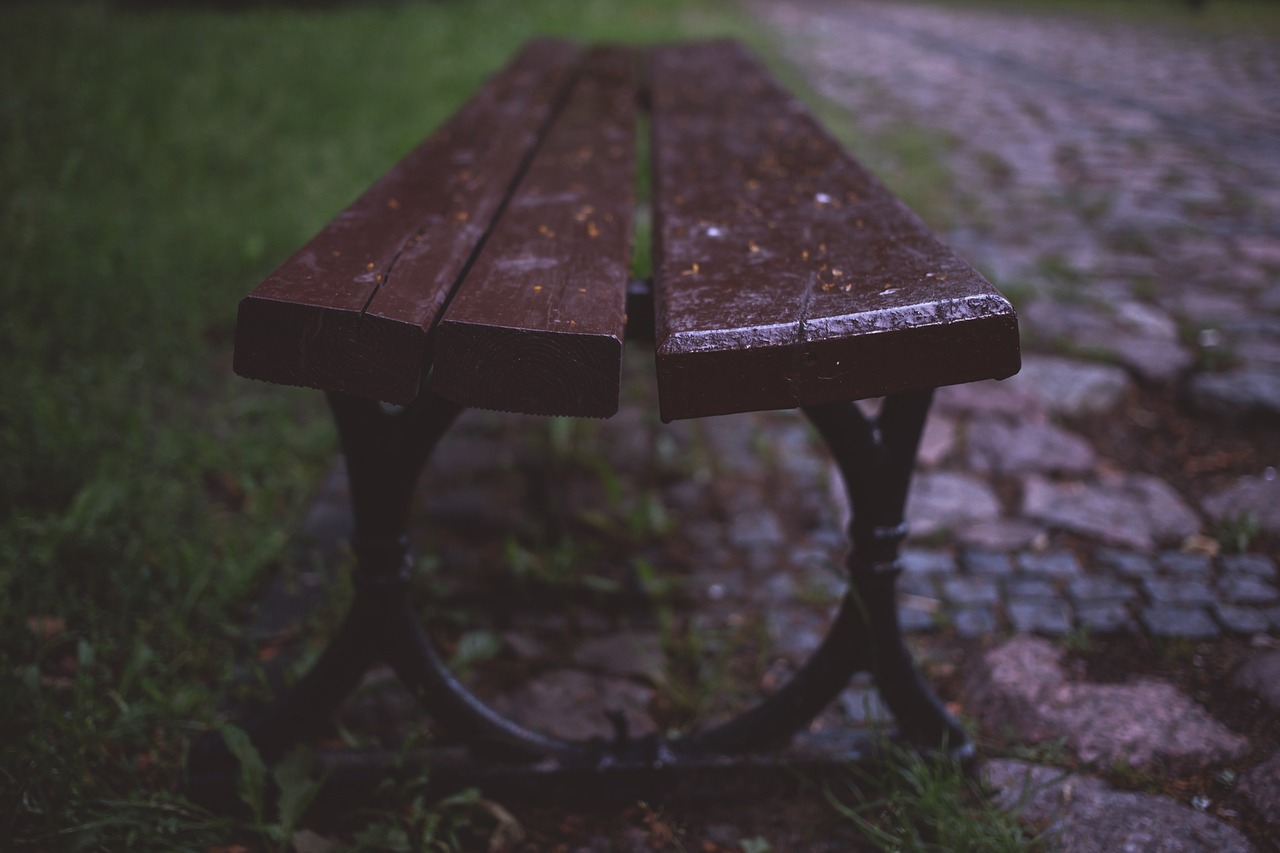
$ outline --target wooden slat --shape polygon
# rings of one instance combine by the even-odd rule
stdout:
[[[657,48],[650,55],[654,136],[656,337],[660,409],[664,420],[864,398],[1009,375],[1019,368],[1017,321],[1012,306],[977,273],[934,238],[925,226],[843,150],[744,47],[728,41]]]
[[[441,322],[435,346],[432,386],[438,393],[464,405],[534,414],[606,417],[617,411],[633,206],[636,98],[633,54],[622,47],[593,49],[566,103],[507,208]]]
[[[316,387],[402,404],[417,395],[428,351],[428,335],[454,286],[539,138],[571,75],[577,48],[564,41],[540,40],[531,43],[450,120],[393,168],[240,303],[234,368],[241,375],[280,383]]]

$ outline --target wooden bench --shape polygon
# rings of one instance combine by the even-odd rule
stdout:
[[[917,677],[898,630],[893,586],[908,484],[932,388],[1013,374],[1019,368],[1018,327],[1012,306],[950,250],[845,151],[742,45],[728,41],[667,45],[644,50],[541,39],[530,43],[445,124],[354,202],[240,303],[234,367],[242,376],[329,391],[351,477],[360,581],[349,620],[316,667],[290,694],[245,725],[264,752],[276,753],[339,703],[372,660],[387,659],[439,723],[464,735],[476,756],[568,770],[670,766],[777,745],[805,726],[858,670],[871,670],[904,735],[920,743],[965,751],[969,742]],[[677,741],[629,738],[623,729],[610,744],[566,742],[525,730],[485,708],[447,673],[404,600],[408,507],[421,466],[459,409],[477,407],[541,415],[607,417],[617,411],[624,339],[653,339],[662,420],[802,406],[827,441],[845,477],[854,508],[849,593],[824,644],[791,683],[735,721]],[[638,118],[644,109],[652,129],[653,284],[630,281]],[[875,421],[851,403],[869,397],[888,397]],[[228,756],[210,741],[196,755],[213,767]],[[406,406],[392,412],[373,400]]]

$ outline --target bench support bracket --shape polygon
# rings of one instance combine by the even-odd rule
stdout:
[[[856,671],[869,671],[897,723],[899,736],[922,749],[943,749],[965,760],[973,753],[967,736],[921,679],[904,644],[897,616],[895,589],[898,549],[906,533],[904,510],[918,444],[933,393],[928,391],[886,398],[877,417],[868,416],[854,403],[831,403],[803,409],[837,460],[852,505],[848,590],[826,638],[801,670],[768,699],[724,724],[677,739],[630,737],[619,721],[614,738],[568,741],[531,731],[487,708],[447,669],[410,606],[408,591],[410,557],[407,532],[411,502],[427,459],[461,409],[426,388],[410,405],[399,410],[334,392],[329,397],[347,464],[354,519],[353,549],[357,557],[354,600],[342,626],[313,668],[275,703],[240,723],[269,763],[299,741],[323,733],[340,704],[374,663],[387,662],[437,724],[467,744],[475,772],[458,776],[459,782],[545,794],[559,783],[598,789],[605,775],[643,790],[644,778],[656,773],[669,790],[671,773],[760,765],[760,753],[782,748],[840,694]],[[192,789],[213,800],[220,780],[234,787],[235,761],[215,731],[194,746],[190,761]],[[866,755],[868,750],[840,748],[830,757],[840,762]]]

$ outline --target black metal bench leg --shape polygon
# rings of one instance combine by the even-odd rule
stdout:
[[[475,697],[448,669],[435,650],[406,598],[402,597],[398,608],[386,614],[394,631],[383,647],[385,657],[401,680],[440,726],[466,743],[471,754],[484,759],[512,762],[531,761],[553,755],[565,758],[584,752],[584,748],[525,728],[498,714]]]
[[[763,751],[782,746],[839,695],[856,671],[870,671],[902,734],[912,743],[966,757],[973,751],[968,738],[921,679],[905,646],[896,615],[895,589],[898,549],[905,534],[904,509],[917,448],[931,399],[929,391],[887,399],[878,418],[867,418],[854,403],[829,404],[805,409],[835,457],[852,502],[850,588],[826,638],[803,668],[771,697],[724,724],[672,741],[651,737],[632,741],[621,728],[615,741],[564,741],[525,729],[488,708],[451,674],[432,646],[408,599],[409,551],[406,530],[415,487],[428,456],[460,409],[426,390],[414,404],[391,412],[374,403],[331,393],[330,398],[347,462],[355,524],[353,546],[358,559],[355,598],[342,628],[316,666],[289,693],[243,726],[268,761],[324,725],[372,662],[387,661],[439,725],[463,739],[477,759],[524,763],[543,760],[539,767],[563,769],[696,764],[704,757]],[[215,733],[192,752],[192,775],[231,768],[233,760]]]
[[[367,616],[368,624],[356,628],[366,638],[373,656],[388,663],[438,725],[466,742],[475,754],[508,760],[531,760],[550,754],[569,754],[577,751],[574,745],[527,730],[489,710],[456,679],[431,645],[408,599],[409,546],[406,531],[415,489],[429,455],[463,408],[425,388],[413,404],[401,411],[390,413],[379,404],[338,394],[329,394],[348,468],[355,525],[354,548],[359,560],[355,600],[350,618],[353,622]]]
[[[919,443],[932,397],[932,390],[887,398],[878,416],[870,419],[852,402],[806,408],[808,415],[831,448],[847,488],[853,513],[850,529],[852,546],[848,560],[850,592],[866,663],[885,702],[893,712],[902,735],[920,747],[943,748],[962,758],[973,752],[967,735],[921,678],[906,647],[898,621],[895,586],[900,570],[898,551],[906,534],[905,507]]]
[[[352,543],[357,559],[354,599],[343,624],[315,665],[292,687],[265,709],[239,723],[268,762],[291,746],[321,731],[370,666],[384,657],[388,644],[396,642],[400,621],[394,618],[405,608],[409,555],[407,526],[414,489],[428,455],[459,413],[461,408],[425,390],[414,403],[401,409],[385,408],[382,404],[335,393],[328,395],[347,465],[355,527]],[[221,772],[234,767],[234,760],[218,733],[211,733],[194,746],[189,762],[193,777]]]
[[[809,407],[804,410],[829,447],[842,474],[853,510],[850,534],[852,546],[848,561],[850,588],[825,639],[800,671],[771,697],[734,719],[671,745],[679,754],[725,754],[758,751],[781,745],[815,718],[847,685],[854,672],[871,671],[881,696],[895,715],[901,735],[920,747],[945,749],[963,759],[973,751],[969,739],[919,676],[902,636],[897,617],[895,583],[900,570],[897,561],[899,547],[906,534],[905,505],[920,439],[933,393],[928,391],[885,399],[880,416],[871,419],[850,401]]]

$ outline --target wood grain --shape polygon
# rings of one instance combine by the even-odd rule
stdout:
[[[636,93],[634,54],[621,46],[592,49],[565,105],[461,289],[447,309],[436,339],[432,385],[438,393],[463,405],[533,414],[607,417],[617,411],[634,200]]]
[[[727,41],[659,47],[651,52],[655,242],[656,346],[661,416],[665,420],[864,398],[1009,375],[1020,367],[1017,324],[1013,307],[980,275],[935,239],[929,230],[841,147],[744,47]]]
[[[542,135],[570,79],[577,51],[569,42],[542,39],[531,42],[444,125],[398,163],[239,304],[234,368],[245,377],[336,391],[404,404],[417,396],[429,354],[429,336],[449,296]]]

